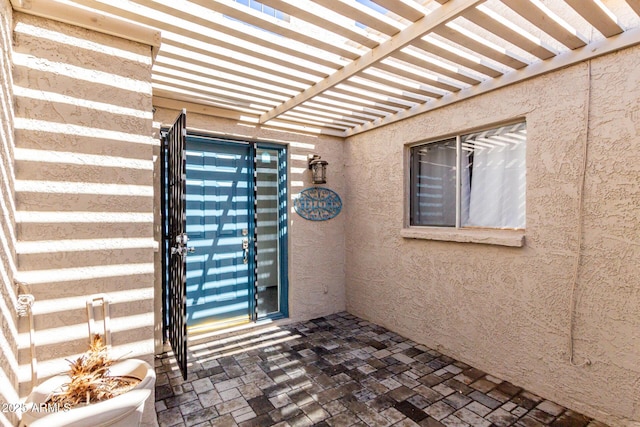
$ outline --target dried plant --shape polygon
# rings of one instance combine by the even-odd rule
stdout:
[[[74,361],[70,361],[70,382],[63,385],[62,389],[51,396],[50,403],[54,404],[75,406],[80,405],[87,405],[112,398],[132,388],[139,380],[134,378],[126,377],[109,377],[109,368],[115,361],[108,356],[107,348],[103,343],[100,335],[96,334],[93,338],[89,349],[86,353]]]

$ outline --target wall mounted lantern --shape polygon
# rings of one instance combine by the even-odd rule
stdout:
[[[313,184],[326,184],[326,169],[328,162],[324,160],[321,160],[321,156],[314,154],[308,154],[308,167],[312,172],[312,180]]]

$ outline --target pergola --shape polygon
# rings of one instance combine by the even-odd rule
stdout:
[[[153,75],[154,106],[179,108],[248,123],[297,131],[346,137],[515,83],[636,44],[640,42],[640,0],[260,0],[180,0],[12,0],[15,9],[108,32],[119,32],[102,25],[108,15],[148,26],[161,35],[161,42],[157,39]]]

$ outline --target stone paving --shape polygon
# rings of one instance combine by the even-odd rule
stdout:
[[[237,426],[241,427],[356,426],[488,427],[493,426],[607,427],[600,423],[405,338],[347,313],[341,313],[305,322],[279,327],[266,327],[253,332],[246,330],[214,339],[210,338],[191,343],[189,378],[183,380],[170,353],[166,353],[156,360],[156,409],[160,426]]]

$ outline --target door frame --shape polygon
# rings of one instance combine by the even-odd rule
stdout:
[[[279,276],[279,287],[280,291],[279,300],[280,311],[258,318],[255,313],[255,322],[265,319],[275,320],[289,317],[289,232],[290,228],[289,195],[290,190],[289,185],[289,145],[266,142],[262,142],[254,141],[252,150],[254,163],[254,174],[256,170],[257,150],[260,148],[278,150],[278,249],[280,257],[280,261],[278,266]],[[257,295],[257,288],[260,284],[256,276],[255,280],[254,299]],[[258,273],[257,262],[257,251],[255,251],[255,264],[254,273]],[[258,201],[255,193],[258,185],[254,185],[254,204]],[[254,244],[257,248],[258,238],[254,234]],[[257,216],[257,209],[254,205],[254,210]],[[254,306],[254,314],[256,309]]]
[[[253,273],[253,280],[249,287],[249,314],[250,322],[254,322],[266,320],[275,320],[289,317],[289,232],[290,227],[289,202],[289,145],[270,142],[254,141],[224,137],[219,137],[212,134],[194,132],[187,130],[186,139],[196,139],[201,142],[209,141],[223,144],[242,145],[248,145],[250,150],[250,156],[253,160],[249,178],[254,177],[248,181],[253,181],[251,196],[252,211],[254,215],[254,221],[250,222],[250,228],[249,233],[254,237],[250,253],[250,269]],[[260,148],[278,150],[278,248],[280,256],[279,268],[279,311],[257,318],[257,288],[259,284],[257,280],[257,264],[256,207],[256,151]],[[164,250],[168,245],[166,229],[168,215],[166,199],[167,195],[167,176],[165,170],[166,148],[163,144],[161,160],[161,209],[163,238],[162,243],[163,254],[162,259],[162,283],[163,301],[162,305],[163,339],[166,340],[169,326],[168,307],[166,293],[169,277],[167,269],[168,263],[168,252]],[[163,135],[168,128],[162,128]]]

